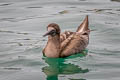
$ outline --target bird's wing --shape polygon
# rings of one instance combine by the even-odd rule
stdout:
[[[61,57],[70,56],[68,55],[74,54],[80,52],[86,48],[89,42],[89,36],[85,34],[85,35],[79,33],[75,33],[71,35],[65,40],[61,43]]]
[[[76,32],[73,33],[61,43],[61,57],[68,56],[72,54],[74,54],[80,52],[86,48],[89,42],[89,35],[90,31],[88,27],[88,16],[86,16],[86,17],[82,23],[78,28]]]
[[[89,30],[89,26],[88,15],[87,15],[83,22],[79,25],[81,26],[78,26],[76,33],[77,32],[79,33],[84,32]]]
[[[74,33],[75,32],[68,31],[66,31],[60,34],[60,42],[62,42],[68,38],[68,37]]]
[[[89,27],[88,15],[87,15],[83,22],[80,24],[80,27],[79,25],[76,32],[78,33],[80,33],[84,35],[84,34],[88,35],[87,34],[89,35],[90,32]],[[74,33],[75,33],[75,32],[67,31],[63,32],[65,33],[60,34],[60,41],[63,42],[65,40]]]

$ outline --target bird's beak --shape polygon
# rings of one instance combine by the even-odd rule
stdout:
[[[53,30],[53,29],[49,30],[42,36],[45,37],[51,34]]]

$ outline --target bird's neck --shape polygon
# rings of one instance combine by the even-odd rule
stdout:
[[[56,35],[54,36],[48,36],[48,40],[45,51],[45,55],[48,57],[59,57],[60,53],[60,35]]]

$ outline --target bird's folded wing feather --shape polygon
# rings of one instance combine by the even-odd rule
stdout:
[[[62,42],[68,38],[68,37],[74,33],[74,32],[69,31],[65,31],[65,32],[60,34],[60,42]]]
[[[79,33],[75,33],[71,35],[65,40],[61,43],[61,57],[70,56],[68,55],[74,54],[80,52],[85,49],[88,44],[88,38],[89,40],[88,35],[85,34],[85,35]]]

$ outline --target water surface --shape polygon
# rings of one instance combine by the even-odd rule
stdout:
[[[120,78],[120,22],[120,0],[0,0],[0,80],[119,80]],[[82,22],[86,15],[89,15],[90,26],[89,26],[92,31],[91,30],[90,39],[90,43],[88,47],[87,46],[88,53],[89,54],[83,57],[79,56],[68,58],[63,59],[59,58],[55,59],[51,59],[43,57],[42,52],[42,50],[46,43],[47,39],[42,37],[46,30],[46,26],[50,23],[55,23],[59,24],[62,30],[62,32],[66,30],[68,30],[75,31],[80,24]]]

